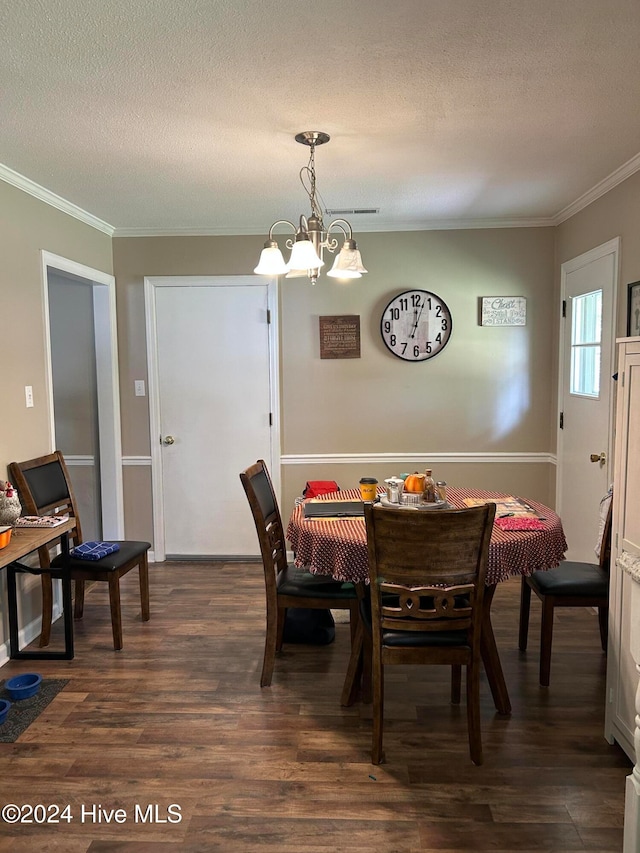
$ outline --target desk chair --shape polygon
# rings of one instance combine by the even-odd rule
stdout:
[[[602,648],[606,653],[607,643],[609,595],[609,576],[611,545],[612,499],[607,496],[608,501],[600,547],[598,564],[568,561],[563,561],[555,568],[545,571],[536,571],[530,576],[522,576],[519,633],[519,649],[525,651],[527,647],[531,593],[532,589],[542,602],[542,612],[539,680],[541,686],[549,687],[553,631],[554,610],[559,607],[598,607],[600,636]]]
[[[119,581],[121,577],[137,566],[139,570],[142,621],[148,621],[150,617],[148,571],[148,551],[151,543],[138,541],[119,541],[120,550],[97,561],[82,560],[71,556],[68,564],[71,577],[75,582],[75,596],[74,615],[76,619],[82,618],[84,603],[84,581],[102,581],[108,583],[114,649],[120,650],[123,646]],[[28,515],[68,514],[76,519],[76,526],[71,535],[72,547],[83,543],[81,525],[74,493],[63,456],[59,450],[48,455],[23,462],[12,462],[9,466],[11,479],[18,490],[24,513]],[[52,609],[52,580],[50,574],[41,574],[43,608],[40,647],[48,646],[50,640]],[[49,548],[57,543],[53,541],[49,546],[39,549],[40,568],[44,569],[61,567],[60,555],[51,559]]]
[[[260,684],[262,688],[271,685],[276,653],[282,649],[284,626],[287,608],[332,609],[350,610],[351,640],[353,644],[358,618],[358,601],[353,584],[340,582],[330,578],[314,575],[287,562],[286,551],[286,542],[277,500],[269,473],[263,460],[259,460],[239,475],[252,513],[258,537],[263,565],[266,595],[266,632],[264,656]]]
[[[397,664],[431,664],[450,665],[454,674],[466,666],[466,688],[468,735],[471,760],[478,765],[483,762],[480,721],[479,676],[481,664],[480,643],[489,548],[496,504],[489,503],[482,506],[452,511],[411,511],[365,504],[371,601],[372,672],[373,688],[373,729],[372,764],[383,762],[384,675],[386,666]]]

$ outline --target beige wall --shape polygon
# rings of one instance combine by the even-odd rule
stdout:
[[[283,455],[330,453],[542,453],[552,450],[550,376],[557,335],[553,325],[554,237],[552,228],[362,234],[357,239],[370,274],[348,284],[323,277],[315,287],[300,278],[280,282],[281,365],[281,445]],[[143,280],[145,275],[248,274],[256,263],[262,242],[260,237],[114,238],[114,270],[117,282],[124,456],[150,453],[147,398],[134,397],[133,380],[146,377]],[[379,329],[381,312],[391,296],[412,287],[432,290],[445,300],[452,312],[454,327],[449,345],[434,359],[417,365],[393,357],[382,344]],[[451,482],[515,491],[548,502],[553,500],[553,472],[547,463],[491,463],[483,466],[459,464],[441,466],[435,473]],[[363,357],[349,360],[320,360],[317,317],[332,314],[360,314]],[[285,514],[307,479],[331,477],[345,487],[355,484],[363,472],[357,465],[305,465],[283,465],[283,510]],[[518,295],[527,297],[526,327],[490,328],[478,326],[478,299],[484,295]],[[132,469],[126,473],[138,507],[150,501],[149,469]],[[382,477],[399,471],[369,467],[366,472]],[[138,528],[137,535],[151,537],[151,531]]]
[[[638,172],[556,228],[556,266],[558,282],[561,264],[615,237],[621,237],[621,258],[617,316],[617,336],[626,336],[627,284],[640,280],[640,172]]]
[[[9,461],[29,459],[50,451],[49,413],[45,398],[46,369],[44,339],[43,290],[41,263],[41,249],[108,273],[112,273],[111,237],[7,184],[0,182],[0,310],[2,319],[0,421],[0,478],[5,479]],[[19,579],[24,593],[21,597],[21,624],[23,628],[39,617],[41,610],[38,579],[26,576]],[[33,386],[34,408],[25,407],[24,385]],[[4,603],[0,636],[0,643],[9,635]],[[0,582],[4,591],[6,573],[2,572]],[[6,603],[6,593],[1,600]]]
[[[1,418],[0,427],[0,476],[5,473],[7,462],[31,458],[49,452],[49,414],[45,399],[46,366],[44,343],[43,290],[40,251],[44,250],[108,273],[112,273],[111,237],[5,183],[0,182],[0,309],[3,321]],[[33,386],[34,408],[25,407],[24,385]]]

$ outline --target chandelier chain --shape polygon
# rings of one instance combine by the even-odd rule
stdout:
[[[317,200],[315,162],[315,145],[311,144],[310,149],[309,163],[300,170],[300,180],[303,187],[309,198],[312,213],[319,221],[322,226],[322,212]],[[308,184],[304,181],[306,177]]]

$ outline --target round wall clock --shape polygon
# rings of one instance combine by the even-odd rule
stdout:
[[[427,360],[441,352],[448,342],[452,331],[452,319],[450,310],[444,301],[432,292],[421,290],[408,290],[391,299],[381,315],[381,335],[386,346],[397,357],[407,361],[416,362]]]

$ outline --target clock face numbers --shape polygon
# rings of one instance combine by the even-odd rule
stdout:
[[[448,343],[452,329],[451,313],[445,302],[435,294],[422,290],[411,290],[400,294],[390,301],[384,310],[381,319],[381,335],[386,346],[397,357],[407,361],[416,362],[427,360],[438,354]]]

